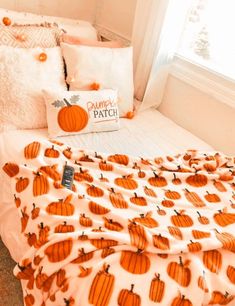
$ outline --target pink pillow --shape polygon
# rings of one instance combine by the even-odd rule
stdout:
[[[84,38],[76,36],[66,35],[68,34],[64,34],[61,36],[61,40],[62,42],[74,45],[81,45],[95,47],[114,48],[120,48],[124,46],[120,43],[122,42],[114,41],[97,41]]]

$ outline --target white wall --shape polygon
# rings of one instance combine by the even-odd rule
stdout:
[[[88,21],[93,22],[95,18],[96,6],[96,0],[0,0],[0,7],[19,11],[23,11],[41,14],[66,17],[78,19],[83,19]]]
[[[163,101],[159,109],[162,113],[176,122],[176,123],[185,128],[205,141],[215,148],[217,150],[222,151],[227,154],[235,156],[235,109],[223,103],[195,88],[189,85],[175,77],[169,76]]]
[[[133,21],[134,21],[135,9],[137,0],[97,0],[96,24],[107,29],[112,31],[127,39],[131,40]]]

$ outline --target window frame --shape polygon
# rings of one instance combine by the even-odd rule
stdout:
[[[201,65],[194,61],[179,54],[180,53],[175,53],[175,55],[169,73],[173,76],[196,88],[219,101],[223,102],[231,107],[235,108],[235,82],[234,80],[211,69]]]

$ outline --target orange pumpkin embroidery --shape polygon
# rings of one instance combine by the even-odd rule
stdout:
[[[138,196],[137,193],[134,193],[134,197],[132,197],[130,198],[130,202],[136,205],[141,206],[147,206],[147,202],[145,198],[141,196]]]
[[[133,222],[142,224],[142,225],[147,227],[149,228],[153,228],[158,227],[158,222],[154,219],[150,216],[152,216],[152,212],[148,212],[148,213],[145,214],[147,215],[141,214],[140,213],[140,217],[135,218],[134,217]]]
[[[62,108],[59,112],[57,117],[58,123],[61,129],[66,132],[78,132],[82,130],[87,126],[88,122],[88,115],[86,111],[81,106],[77,105],[73,105],[69,103],[67,99],[62,100],[65,102],[66,106],[62,107]]]
[[[54,146],[53,144],[51,148],[47,148],[44,153],[44,156],[50,158],[58,158],[60,155],[59,151],[54,148]]]
[[[104,191],[100,188],[93,185],[88,185],[88,187],[86,191],[88,195],[92,196],[93,197],[103,197],[104,193]]]
[[[78,251],[78,257],[76,258],[72,261],[71,262],[71,263],[76,264],[78,264],[86,262],[92,259],[94,254],[94,252],[88,252],[87,254],[83,248],[79,250]]]
[[[173,299],[172,304],[171,302],[171,306],[193,306],[193,305],[189,299],[186,299],[184,295],[179,294],[179,296]]]
[[[123,196],[121,193],[115,192],[113,188],[111,188],[110,191],[109,197],[110,201],[115,208],[126,209],[128,208],[128,205]]]
[[[184,214],[184,211],[176,212],[178,211],[174,210],[176,214],[177,215],[171,216],[171,220],[173,224],[174,225],[178,227],[191,227],[193,225],[193,221],[189,215]]]
[[[149,184],[155,187],[164,187],[168,185],[166,184],[168,184],[166,179],[162,176],[153,172],[154,173],[154,177],[150,177],[148,180]]]
[[[190,176],[186,178],[186,183],[194,187],[202,187],[206,185],[207,185],[208,179],[206,178],[208,177],[203,174],[198,174],[197,171],[194,175],[190,175]]]
[[[94,214],[100,215],[104,215],[110,212],[110,209],[107,208],[102,206],[99,204],[95,202],[91,201],[89,203],[89,210]]]
[[[130,235],[131,245],[135,246],[139,249],[143,250],[147,247],[148,243],[148,242],[144,227],[132,221],[128,226],[128,230]]]

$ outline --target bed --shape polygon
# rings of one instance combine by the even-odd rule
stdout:
[[[0,46],[4,66],[1,73],[7,81],[0,99],[2,127],[7,130],[0,134],[0,236],[15,263],[14,274],[21,283],[24,306],[78,305],[106,306],[110,305],[129,306],[162,305],[166,306],[233,305],[235,297],[235,238],[234,234],[235,214],[235,158],[226,156],[164,116],[154,108],[139,112],[133,118],[133,82],[132,47],[121,48],[114,44],[87,40],[86,35],[96,36],[93,26],[80,22],[80,30],[87,26],[84,36],[78,39],[67,35],[66,41],[61,42],[65,36],[58,33],[59,28],[50,24],[25,27],[42,37],[42,30],[49,40],[42,39],[41,46],[37,46],[38,41],[26,41],[30,34],[9,35],[10,18],[3,18],[5,26],[1,30],[8,33],[12,46]],[[4,275],[0,279],[4,305],[23,304],[9,297],[15,289],[17,298],[22,295],[16,285],[3,286],[9,274],[9,263],[6,259],[6,250],[0,246],[3,251],[2,259]],[[29,74],[25,70],[25,60],[30,67]],[[22,27],[16,26],[13,30],[21,31]],[[43,47],[45,42],[50,41],[49,47]],[[67,75],[64,75],[64,58]],[[32,23],[37,18],[30,15]],[[16,65],[17,69],[13,69],[9,63]],[[70,176],[64,177],[66,170]],[[12,130],[17,124],[18,129]],[[21,48],[25,42],[25,49]]]

